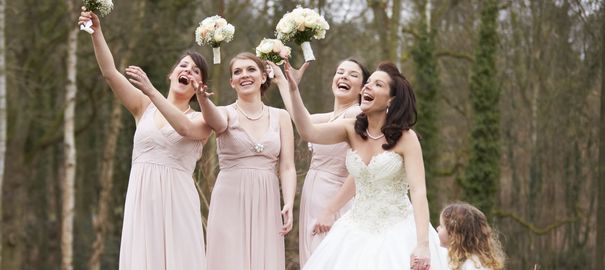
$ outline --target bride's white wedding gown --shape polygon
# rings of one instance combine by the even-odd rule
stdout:
[[[347,154],[346,166],[350,174],[355,178],[356,194],[352,208],[336,222],[326,237],[312,254],[305,266],[304,270],[333,270],[346,269],[373,270],[410,269],[410,258],[417,241],[413,209],[407,194],[409,188],[407,181],[402,157],[395,152],[387,151],[373,156],[367,166],[356,152],[349,150]],[[445,249],[440,246],[438,236],[434,228],[429,225],[429,245],[432,270],[448,269]]]

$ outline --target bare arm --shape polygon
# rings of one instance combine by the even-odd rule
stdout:
[[[196,88],[196,96],[201,110],[205,120],[212,130],[214,130],[217,135],[220,134],[226,130],[228,126],[228,117],[225,111],[218,108],[216,106],[209,98],[213,93],[207,91],[206,86],[201,88]]]
[[[112,54],[107,44],[102,32],[99,17],[91,12],[82,12],[79,18],[79,24],[81,24],[87,20],[92,20],[94,33],[91,36],[94,50],[98,65],[105,80],[109,85],[112,90],[117,97],[138,121],[144,109],[146,108],[150,101],[126,79],[124,75],[119,72],[116,68]]]
[[[192,120],[166,99],[152,84],[144,71],[140,67],[134,66],[129,66],[126,70],[126,74],[129,78],[130,82],[144,93],[158,109],[173,128],[182,136],[198,140],[205,140],[209,137],[211,130],[202,117]],[[190,78],[194,88],[199,88],[204,86]]]
[[[280,131],[281,147],[279,163],[279,171],[281,184],[282,194],[284,205],[282,212],[284,224],[280,233],[283,235],[287,234],[292,229],[293,221],[293,207],[296,190],[296,172],[294,160],[294,141],[293,128],[288,114],[285,110],[280,110]]]
[[[291,74],[289,63],[286,61],[285,65],[286,73],[286,77],[288,80],[291,102],[291,115],[294,122],[299,133],[304,140],[314,143],[325,144],[333,144],[348,141],[347,129],[347,125],[353,123],[348,119],[328,123],[318,124],[314,124],[307,110],[304,105],[298,89],[298,87]]]
[[[408,181],[410,188],[410,195],[413,206],[417,237],[417,245],[412,255],[411,262],[417,259],[422,263],[430,263],[430,255],[428,245],[429,211],[426,191],[425,174],[421,146],[415,131],[404,131],[399,143],[398,148],[403,156]]]
[[[335,216],[338,211],[348,202],[354,197],[356,193],[355,186],[355,181],[353,176],[349,175],[341,187],[336,195],[324,209],[318,218],[313,230],[313,234],[325,233],[329,231],[335,220]]]

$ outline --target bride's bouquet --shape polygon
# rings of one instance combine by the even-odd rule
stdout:
[[[196,41],[200,46],[205,45],[210,45],[213,49],[213,60],[214,64],[220,64],[220,45],[224,42],[226,43],[231,41],[233,38],[235,29],[233,25],[229,24],[225,19],[217,15],[214,16],[205,18],[203,21],[201,21],[195,32],[195,37]]]
[[[317,39],[323,39],[327,30],[329,30],[329,25],[325,19],[312,9],[299,7],[290,12],[285,14],[276,26],[276,32],[277,38],[285,42],[292,40],[302,47],[305,61],[310,61],[315,60],[312,49],[309,42],[312,38]]]
[[[291,53],[291,48],[283,44],[280,40],[276,39],[263,39],[260,43],[256,48],[256,55],[260,58],[264,60],[268,60],[273,62],[278,65],[283,64],[285,58],[289,58]]]
[[[110,13],[113,8],[113,4],[112,0],[83,0],[83,10],[87,11],[91,11],[98,15],[102,17]],[[88,32],[90,34],[94,33],[94,30],[90,27],[92,27],[92,21],[88,19],[84,24],[80,25],[80,30]]]

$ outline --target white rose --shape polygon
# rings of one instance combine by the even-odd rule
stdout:
[[[213,39],[215,42],[219,42],[223,41],[225,37],[224,37],[223,33],[219,32],[218,32],[214,34]]]
[[[304,31],[305,27],[305,18],[302,16],[295,16],[294,19],[295,26],[298,31]]]
[[[227,25],[227,21],[223,18],[220,18],[216,21],[216,26],[217,24],[218,28],[225,27],[223,26]]]
[[[286,58],[290,56],[291,54],[291,48],[287,46],[284,46],[281,52],[280,51],[280,55],[282,58]]]
[[[272,51],[273,47],[273,45],[271,41],[266,39],[265,38],[257,48],[259,51],[265,54],[267,54]]]
[[[280,53],[280,52],[283,48],[284,46],[282,42],[278,40],[274,40],[272,45],[273,45],[272,51],[275,53]]]
[[[315,28],[315,27],[317,24],[317,19],[315,17],[311,16],[307,17],[306,18],[304,24],[306,27],[311,28]]]

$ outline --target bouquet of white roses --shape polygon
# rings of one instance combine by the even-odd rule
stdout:
[[[104,16],[110,13],[113,8],[113,4],[112,0],[83,0],[83,10],[87,11],[91,11],[100,16]],[[94,33],[94,30],[90,27],[92,27],[92,21],[88,20],[84,24],[80,25],[80,29],[89,33],[90,34]]]
[[[309,42],[312,38],[317,39],[323,39],[327,30],[329,30],[329,25],[325,19],[312,9],[299,7],[290,12],[285,14],[276,26],[276,32],[277,38],[285,42],[291,40],[302,46],[305,61],[315,60],[312,49]]]
[[[196,41],[200,46],[205,45],[210,45],[213,49],[213,59],[214,64],[220,64],[220,47],[221,43],[226,42],[224,43],[230,42],[233,38],[234,33],[235,29],[233,25],[229,24],[225,19],[217,15],[205,18],[203,21],[201,21],[195,32],[195,37]]]
[[[291,52],[291,48],[283,44],[280,40],[276,39],[263,39],[260,43],[256,48],[256,55],[260,58],[264,60],[268,60],[273,62],[278,65],[283,64],[284,59],[290,57]]]

